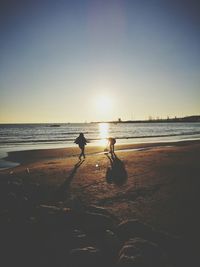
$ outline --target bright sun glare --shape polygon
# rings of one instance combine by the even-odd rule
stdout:
[[[105,96],[101,95],[103,96],[99,96],[96,101],[96,106],[97,110],[103,112],[101,113],[108,112],[110,111],[112,107],[112,103],[111,98],[107,97],[109,96]]]

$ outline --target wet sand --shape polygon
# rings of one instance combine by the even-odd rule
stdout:
[[[124,145],[116,146],[116,154],[113,158],[106,154],[102,153],[102,147],[86,147],[86,159],[80,162],[78,158],[79,149],[73,148],[14,152],[8,154],[8,160],[20,162],[21,165],[11,169],[4,170],[0,172],[1,187],[1,208],[4,219],[9,215],[8,198],[2,191],[13,194],[17,198],[16,187],[10,185],[17,183],[24,187],[23,191],[27,198],[32,198],[35,206],[43,204],[55,206],[61,208],[65,208],[72,204],[89,206],[93,205],[102,207],[112,215],[116,217],[117,221],[121,222],[127,219],[137,219],[142,222],[147,223],[159,230],[164,231],[180,237],[191,246],[193,252],[197,251],[197,246],[199,230],[199,210],[200,196],[199,192],[200,184],[200,141],[187,141],[187,142],[151,144]],[[30,185],[36,186],[43,193],[38,193],[36,189],[32,190]]]

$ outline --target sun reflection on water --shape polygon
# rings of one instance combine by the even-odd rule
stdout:
[[[107,144],[107,139],[109,136],[109,123],[99,123],[99,134],[100,142],[99,144],[103,146],[106,146]]]

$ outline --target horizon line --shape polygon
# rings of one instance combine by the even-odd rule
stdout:
[[[181,119],[195,117],[199,117],[200,119],[200,115],[187,115],[179,117],[174,116],[174,117],[167,116],[167,118],[163,118],[158,116],[155,117],[150,115],[148,119],[132,119],[122,120],[120,117],[118,120],[106,121],[92,121],[86,122],[88,121],[80,122],[0,122],[0,125],[11,124],[56,124],[54,125],[61,124],[69,124],[74,123],[81,124],[98,123],[108,123],[133,122],[145,122],[160,121],[158,122],[165,121],[179,120]]]

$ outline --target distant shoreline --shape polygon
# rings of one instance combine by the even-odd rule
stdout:
[[[154,118],[147,120],[128,120],[124,121],[120,119],[117,120],[119,121],[112,121],[92,122],[93,123],[196,123],[200,122],[200,115],[196,115],[194,116],[188,116],[180,118],[176,118],[159,119],[152,119]]]

